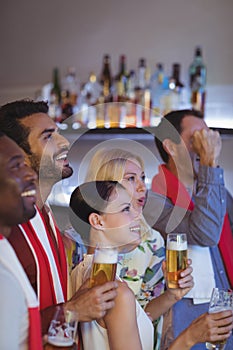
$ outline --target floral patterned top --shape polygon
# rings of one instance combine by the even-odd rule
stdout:
[[[150,228],[148,224],[143,219],[142,224],[143,237],[142,242],[135,250],[119,256],[117,272],[120,278],[126,281],[131,289],[132,289],[140,304],[144,307],[148,301],[162,293],[164,289],[164,284],[162,268],[161,269],[162,262],[165,258],[165,247],[163,238],[160,233]]]

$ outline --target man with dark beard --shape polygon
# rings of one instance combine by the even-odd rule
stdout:
[[[92,289],[83,289],[75,294],[71,300],[67,301],[68,279],[68,270],[64,246],[61,235],[49,207],[45,203],[55,183],[72,175],[73,171],[67,159],[69,141],[59,134],[57,125],[48,115],[48,104],[42,101],[38,102],[22,100],[6,104],[0,108],[0,128],[6,135],[14,140],[25,152],[27,164],[33,168],[38,175],[38,187],[37,212],[34,218],[27,222],[13,228],[9,240],[15,251],[38,297],[42,316],[43,333],[47,332],[47,328],[56,304],[66,302],[67,308],[77,310],[79,317],[79,321],[87,321],[101,317],[114,305],[113,299],[115,298],[117,285],[114,281]]]

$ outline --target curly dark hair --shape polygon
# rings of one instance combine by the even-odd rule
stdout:
[[[29,128],[24,127],[20,121],[25,118],[33,114],[39,113],[43,113],[48,114],[48,103],[43,101],[36,102],[32,100],[27,99],[23,99],[5,104],[5,105],[1,106],[0,111],[0,130],[6,135],[15,141],[27,154],[31,155],[30,147],[28,141],[28,136],[30,132]]]
[[[169,139],[178,145],[181,141],[180,136],[182,132],[182,120],[187,116],[193,116],[198,118],[203,119],[203,114],[199,111],[191,109],[191,110],[187,109],[185,110],[176,110],[169,113],[162,117],[161,121],[155,130],[154,135],[155,136],[154,140],[160,155],[163,161],[167,163],[169,159],[169,156],[163,146],[163,142],[165,139]]]

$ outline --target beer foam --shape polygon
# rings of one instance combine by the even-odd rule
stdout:
[[[98,249],[96,250],[95,251],[94,262],[97,263],[108,263],[110,264],[117,263],[118,259],[118,255],[117,250],[107,249]]]
[[[73,344],[73,339],[63,337],[53,336],[48,336],[48,342],[52,345],[60,347],[63,346],[63,347],[72,346]]]
[[[215,313],[225,311],[232,310],[232,307],[230,306],[224,306],[218,305],[220,306],[215,306],[210,308],[209,311],[209,313]]]
[[[180,242],[171,241],[167,242],[167,249],[171,250],[180,251],[187,250],[187,242]]]

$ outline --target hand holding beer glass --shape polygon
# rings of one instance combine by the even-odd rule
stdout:
[[[187,265],[187,237],[185,233],[170,233],[167,237],[166,257],[167,265],[167,282],[168,288],[174,289],[175,288],[179,288],[178,280],[180,279],[180,273],[186,269]]]
[[[233,291],[230,291],[226,289],[222,289],[214,288],[212,293],[210,302],[209,307],[209,313],[214,313],[222,311],[231,310],[233,310]],[[210,350],[216,349],[217,350],[222,350],[224,349],[226,344],[226,340],[222,340],[224,341],[212,342],[214,343],[206,342],[206,348]]]
[[[117,266],[118,256],[118,252],[117,248],[106,248],[96,247],[95,250],[94,254],[91,274],[90,281],[90,287],[95,287],[93,286],[101,285],[109,281],[114,281],[115,279]]]

